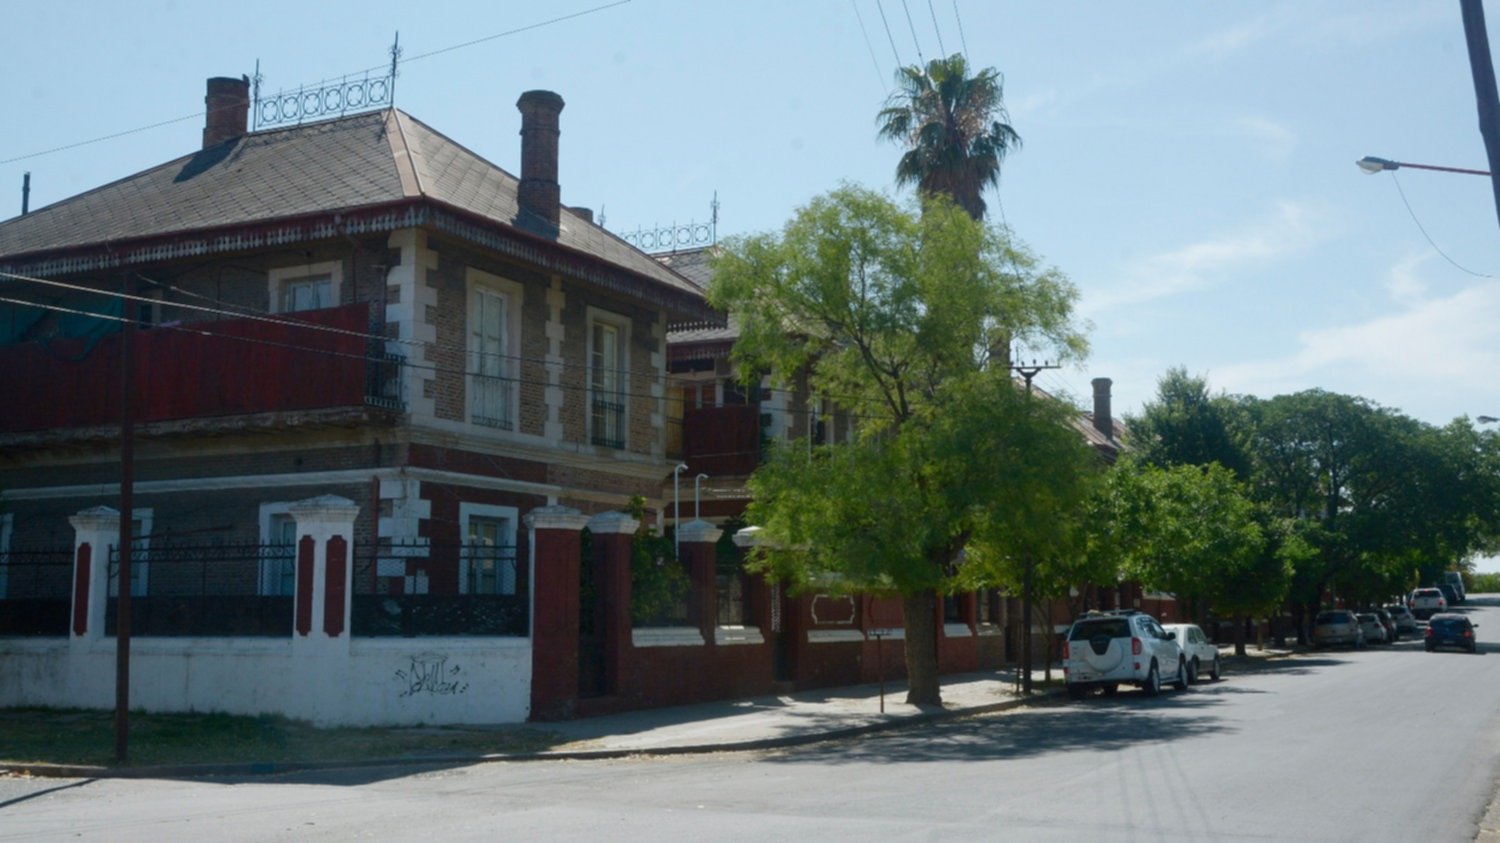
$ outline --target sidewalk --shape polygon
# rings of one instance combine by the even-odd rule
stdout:
[[[223,763],[119,768],[74,765],[0,764],[0,771],[42,777],[85,778],[165,778],[263,775],[320,769],[445,765],[491,761],[586,760],[650,754],[665,755],[778,748],[848,737],[927,722],[1000,710],[1025,703],[1016,692],[1014,670],[997,670],[941,677],[942,707],[921,707],[905,704],[906,682],[886,682],[883,714],[879,684],[874,684],[796,692],[788,694],[629,712],[570,721],[536,724],[561,737],[554,749],[525,753],[413,756],[352,762]],[[1044,673],[1036,669],[1033,680],[1040,686]],[[1049,698],[1048,694],[1036,692],[1032,700]]]
[[[1045,672],[1038,666],[1032,673],[1037,689],[1029,701],[1018,695],[1014,668],[941,676],[942,707],[906,705],[904,680],[886,682],[883,711],[879,684],[820,689],[742,699],[620,713],[570,721],[536,724],[561,737],[556,747],[539,752],[417,756],[358,761],[205,764],[117,768],[85,766],[0,764],[0,770],[37,776],[91,778],[116,777],[147,778],[262,775],[319,769],[441,765],[490,761],[589,760],[641,755],[667,755],[780,748],[850,737],[947,719],[982,714],[1058,698],[1062,694],[1060,668],[1054,665],[1051,691],[1041,690]],[[1230,673],[1249,670],[1294,653],[1290,648],[1252,648],[1244,661],[1233,657],[1231,648],[1224,651]]]

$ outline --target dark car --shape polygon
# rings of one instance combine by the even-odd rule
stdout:
[[[1451,582],[1440,582],[1433,586],[1440,590],[1444,597],[1448,606],[1455,607],[1461,602],[1456,588]]]
[[[1477,651],[1475,631],[1476,626],[1466,616],[1449,613],[1440,613],[1431,616],[1426,632],[1425,645],[1426,651],[1434,651],[1440,647],[1454,647],[1473,653]]]

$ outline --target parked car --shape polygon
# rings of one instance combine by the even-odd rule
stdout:
[[[1204,671],[1207,671],[1210,680],[1217,681],[1221,678],[1222,670],[1219,649],[1217,645],[1209,641],[1208,637],[1200,627],[1194,624],[1167,624],[1162,627],[1170,633],[1174,633],[1186,659],[1189,682],[1197,682]]]
[[[1440,590],[1434,587],[1416,588],[1408,599],[1408,606],[1414,617],[1420,620],[1424,620],[1439,612],[1445,612],[1448,607],[1447,599]]]
[[[1366,643],[1390,643],[1390,639],[1384,625],[1375,614],[1366,612],[1355,614]]]
[[[1392,614],[1383,608],[1374,608],[1371,613],[1378,618],[1385,630],[1387,643],[1399,641],[1400,637],[1400,630]]]
[[[1477,652],[1477,645],[1474,631],[1476,627],[1466,616],[1452,613],[1441,613],[1431,616],[1426,633],[1425,648],[1429,653],[1440,647],[1456,647],[1471,653]]]
[[[1150,697],[1159,693],[1164,672],[1179,690],[1186,690],[1189,684],[1186,660],[1175,636],[1167,631],[1151,616],[1134,610],[1108,613],[1089,613],[1076,620],[1069,628],[1063,648],[1064,677],[1070,698],[1080,699],[1097,687],[1107,695],[1116,693],[1120,684],[1136,684]]]
[[[1441,576],[1441,582],[1445,582],[1452,586],[1456,594],[1457,598],[1456,603],[1461,604],[1466,601],[1466,589],[1461,572],[1457,571],[1445,571]]]
[[[1406,606],[1398,603],[1386,605],[1384,609],[1391,615],[1397,626],[1398,633],[1404,633],[1417,634],[1417,620]]]
[[[1365,646],[1366,640],[1361,625],[1354,612],[1347,610],[1325,610],[1316,615],[1312,632],[1312,643],[1315,648],[1343,644],[1361,648]]]
[[[1442,594],[1446,601],[1448,607],[1456,607],[1461,601],[1457,588],[1451,582],[1440,582],[1435,585]]]

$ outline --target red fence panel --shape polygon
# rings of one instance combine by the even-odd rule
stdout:
[[[715,477],[746,476],[754,472],[759,463],[762,435],[758,405],[733,405],[721,407],[689,409],[684,412],[683,433],[683,460],[694,473],[702,472]]]
[[[363,405],[367,341],[359,335],[368,330],[368,303],[275,317],[276,321],[237,319],[138,329],[132,345],[135,419],[140,422]],[[0,414],[0,433],[118,423],[120,408],[120,334],[89,344],[82,340],[53,340],[0,348],[0,393],[7,407]],[[342,334],[317,328],[333,328],[354,333]]]

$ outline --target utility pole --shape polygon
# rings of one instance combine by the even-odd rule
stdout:
[[[1034,625],[1033,606],[1033,593],[1035,561],[1028,550],[1023,557],[1023,615],[1024,625],[1022,635],[1022,665],[1020,673],[1021,689],[1024,694],[1029,696],[1032,691],[1032,629]],[[1021,375],[1026,385],[1026,393],[1028,401],[1032,392],[1032,382],[1035,376],[1044,370],[1061,368],[1058,364],[1046,363],[1038,363],[1033,359],[1030,364],[1018,363],[1009,365],[1012,371]]]
[[[130,274],[127,270],[121,282],[123,317],[120,346],[121,370],[121,448],[120,523],[118,545],[116,636],[117,655],[116,666],[115,739],[116,760],[123,764],[128,758],[128,731],[132,571],[133,529],[133,418],[132,395],[134,388],[132,350],[137,305],[131,298]]]
[[[1486,149],[1497,212],[1497,221],[1500,221],[1500,93],[1498,93],[1481,0],[1460,0],[1461,9],[1476,98],[1479,127]]]

